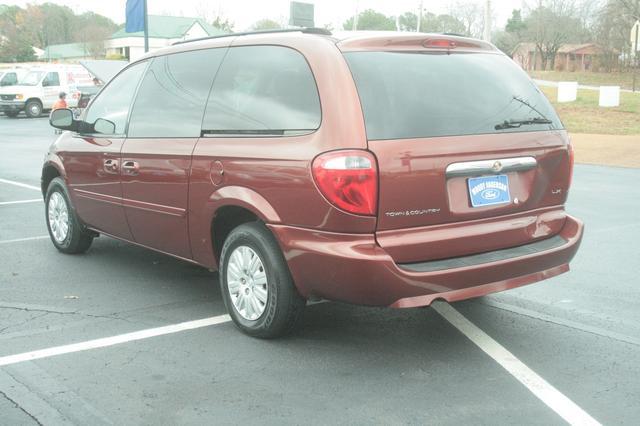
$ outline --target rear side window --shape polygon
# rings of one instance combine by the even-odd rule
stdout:
[[[202,128],[205,135],[231,134],[244,135],[291,135],[311,132],[318,128],[321,120],[320,102],[314,77],[304,57],[298,52],[290,48],[275,46],[248,46],[230,48],[215,80],[208,103]]]
[[[355,80],[364,113],[367,135],[370,140],[411,138],[557,129],[563,127],[547,99],[519,67],[505,56],[496,54],[473,53],[377,52],[346,52],[345,56]],[[511,120],[528,120],[535,118],[543,118],[552,121],[546,124],[528,124],[496,130],[495,126]]]
[[[58,72],[49,72],[46,76],[42,83],[43,87],[52,86],[60,86],[60,83],[59,76]]]
[[[193,51],[163,56],[155,58],[147,71],[138,91],[129,124],[128,137],[200,137],[201,125],[206,102],[215,75],[225,54],[226,48]]]

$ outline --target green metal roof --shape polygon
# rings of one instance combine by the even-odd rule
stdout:
[[[182,38],[188,30],[192,27],[195,22],[199,23],[209,36],[225,34],[225,32],[207,23],[203,20],[198,18],[181,17],[148,15],[149,35],[150,38],[162,38],[167,39]],[[127,33],[123,27],[112,35],[111,39],[130,37],[144,37],[144,31]]]
[[[63,44],[51,45],[46,47],[43,54],[45,59],[57,59],[76,58],[80,58],[89,57],[90,55],[84,43],[69,43],[67,44]]]

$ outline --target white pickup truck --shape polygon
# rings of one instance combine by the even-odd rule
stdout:
[[[93,84],[93,79],[90,73],[81,65],[48,65],[42,67],[32,68],[16,85],[0,87],[0,111],[10,117],[15,117],[23,110],[28,117],[38,117],[46,110],[50,110],[61,92],[66,92],[68,105],[71,109],[76,106],[81,93],[77,90],[77,86],[89,85]]]

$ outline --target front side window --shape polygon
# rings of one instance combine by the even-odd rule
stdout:
[[[512,60],[503,55],[488,53],[372,52],[349,52],[344,54],[354,78],[364,113],[367,136],[370,140],[414,138],[526,131],[537,131],[563,128],[562,124],[548,101],[535,84]]]
[[[227,50],[222,48],[193,51],[158,57],[154,59],[146,73],[138,91],[132,112],[127,137],[199,137],[201,133],[201,124],[205,106],[214,77]]]
[[[15,72],[8,72],[0,79],[1,83],[1,85],[15,85],[17,82],[17,76]]]
[[[60,83],[59,76],[58,72],[49,72],[46,76],[42,83],[43,87],[56,86],[60,86]]]
[[[121,135],[125,133],[127,119],[135,91],[147,65],[147,61],[137,63],[124,70],[109,83],[99,94],[94,100],[86,112],[80,129],[81,133],[94,133],[99,130],[111,127],[102,125],[96,127],[95,124],[98,119],[106,120],[114,125],[112,134]]]
[[[318,128],[321,120],[320,102],[314,77],[304,57],[298,52],[290,48],[275,46],[247,46],[230,48],[214,82],[202,127],[203,134],[208,135],[291,135],[307,133]]]

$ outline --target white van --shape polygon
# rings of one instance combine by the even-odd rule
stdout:
[[[23,68],[11,68],[7,69],[0,69],[0,87],[11,86],[16,85],[27,73],[29,69]]]
[[[85,68],[80,65],[48,65],[31,69],[17,84],[12,86],[0,87],[0,110],[10,117],[15,117],[23,110],[28,117],[38,117],[46,110],[50,110],[62,91],[67,94],[66,100],[69,108],[76,107],[80,96],[77,86],[89,85],[93,84],[93,78]]]

